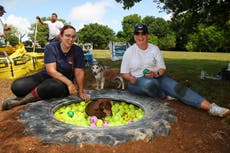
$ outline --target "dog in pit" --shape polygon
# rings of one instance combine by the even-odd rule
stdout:
[[[90,116],[95,116],[99,119],[103,119],[102,120],[108,115],[108,116],[112,116],[112,112],[111,107],[112,109],[112,104],[110,100],[105,98],[100,98],[102,99],[99,99],[95,101],[89,102],[86,107],[85,110],[86,114]]]
[[[98,63],[96,62],[92,64],[91,69],[96,80],[97,87],[96,88],[97,90],[104,89],[104,86],[106,81],[110,81],[114,82],[118,84],[117,88],[120,89],[124,90],[125,86],[124,88],[124,81],[121,75],[120,74],[120,70],[117,68],[106,68],[106,66],[105,66],[100,62]]]

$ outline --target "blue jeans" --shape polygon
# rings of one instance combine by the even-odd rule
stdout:
[[[200,108],[200,107],[201,104],[204,99],[204,97],[203,97],[196,92],[185,86],[177,82],[169,77],[165,76],[162,76],[158,78],[152,78],[142,77],[138,78],[136,83],[134,84],[133,84],[129,82],[128,84],[128,88],[129,92],[140,95],[143,95],[153,97],[163,98],[167,95],[171,96],[178,99],[182,102],[188,105],[195,106],[193,107]]]

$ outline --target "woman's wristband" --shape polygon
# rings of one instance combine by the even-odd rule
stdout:
[[[160,76],[160,72],[158,71],[156,72],[154,77],[156,78]]]
[[[157,76],[160,76],[160,72],[158,70],[157,72]]]

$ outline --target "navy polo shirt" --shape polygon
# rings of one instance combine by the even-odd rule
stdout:
[[[84,59],[84,54],[81,48],[78,46],[74,44],[72,46],[69,52],[66,54],[63,53],[60,46],[60,42],[53,42],[47,45],[46,46],[44,52],[44,63],[46,64],[56,62],[57,70],[57,71],[61,73],[65,76],[71,80],[73,80],[74,79],[73,68],[84,68],[85,64]],[[42,69],[42,74],[48,74],[45,68],[43,71]]]

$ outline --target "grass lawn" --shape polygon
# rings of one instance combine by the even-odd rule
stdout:
[[[202,69],[205,70],[208,75],[214,76],[224,67],[230,62],[230,53],[217,53],[195,52],[185,52],[167,51],[163,51],[163,54],[167,68],[167,75],[171,77],[181,83],[191,88],[196,91],[209,100],[217,103],[221,105],[230,106],[230,97],[229,93],[230,89],[230,81],[214,80],[209,79],[201,80],[200,77],[200,73]],[[111,61],[111,52],[108,50],[92,50],[93,57],[98,60],[96,61],[101,61],[110,67],[120,67],[121,61]]]

